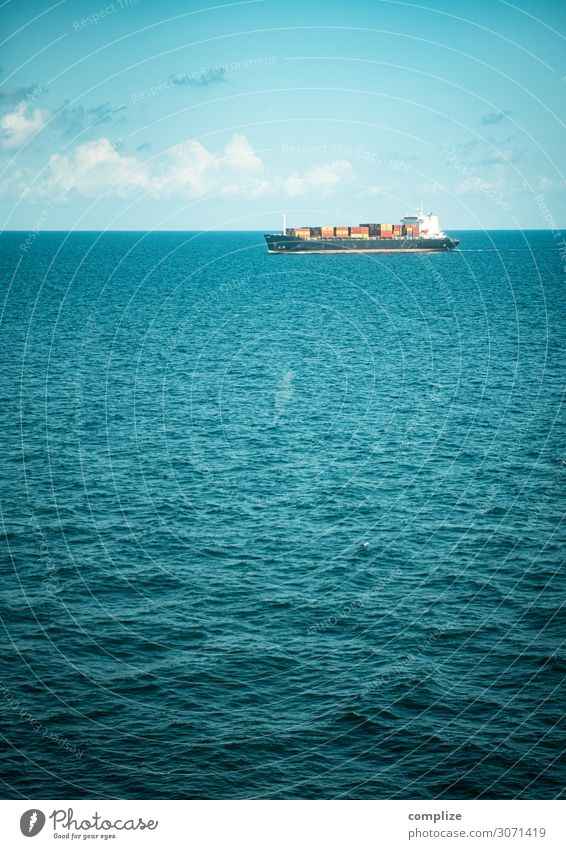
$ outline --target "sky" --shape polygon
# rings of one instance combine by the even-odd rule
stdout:
[[[566,3],[554,0],[506,2],[501,0],[398,2],[394,0],[249,0],[227,4],[205,0],[59,0],[8,0],[0,4],[0,213],[3,230],[106,230],[278,230],[285,212],[288,225],[355,224],[364,221],[397,221],[420,205],[438,214],[443,229],[565,228]]]

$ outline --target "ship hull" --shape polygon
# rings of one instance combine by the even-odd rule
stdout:
[[[275,234],[265,235],[268,252],[285,254],[296,253],[399,253],[445,252],[453,250],[459,244],[459,240],[447,237],[439,238],[384,239],[379,237],[372,237],[360,239],[345,238],[341,239],[302,239],[294,237]]]

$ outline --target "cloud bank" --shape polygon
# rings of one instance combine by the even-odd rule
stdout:
[[[23,191],[28,200],[35,200],[53,195],[67,195],[73,193],[94,198],[102,194],[123,198],[144,194],[161,199],[171,198],[191,199],[222,195],[255,198],[273,194],[296,197],[313,192],[325,196],[333,192],[342,182],[350,182],[353,177],[352,167],[346,159],[313,165],[303,173],[297,172],[283,176],[271,175],[262,159],[254,150],[246,136],[236,133],[228,141],[220,152],[214,152],[195,139],[190,139],[174,146],[160,156],[146,162],[135,155],[124,155],[106,138],[85,142],[67,154],[55,154],[51,156],[44,174]]]

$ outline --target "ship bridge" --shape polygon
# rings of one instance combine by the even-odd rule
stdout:
[[[409,225],[413,225],[417,224],[419,228],[419,236],[422,238],[444,238],[445,234],[440,228],[437,215],[431,212],[425,215],[421,204],[415,216],[407,216],[402,219],[402,224]]]

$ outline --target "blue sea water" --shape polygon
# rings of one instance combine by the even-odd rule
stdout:
[[[10,798],[556,798],[564,792],[564,633],[563,580],[566,459],[563,398],[566,355],[565,267],[552,232],[462,232],[460,250],[446,255],[268,256],[261,233],[5,233],[0,236],[3,529],[0,795]]]

